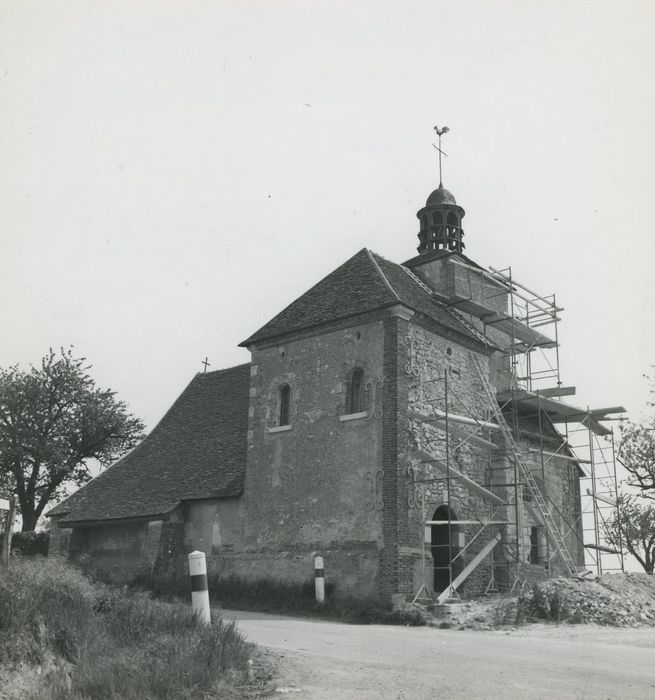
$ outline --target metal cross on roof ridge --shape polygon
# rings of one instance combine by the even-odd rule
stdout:
[[[438,137],[438,145],[434,144],[433,143],[433,147],[439,152],[439,183],[442,187],[442,156],[448,157],[446,153],[442,150],[441,145],[441,137],[450,131],[448,126],[439,127],[434,125],[434,129]]]
[[[205,360],[203,360],[201,364],[205,365],[204,366],[203,374],[204,373],[206,373],[207,369],[208,366],[212,366],[211,365],[208,361],[208,357],[206,357]]]

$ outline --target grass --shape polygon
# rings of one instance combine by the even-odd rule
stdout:
[[[22,664],[38,665],[48,671],[40,676],[33,674],[36,684],[20,696],[40,700],[136,700],[219,697],[242,697],[238,688],[246,682],[253,647],[242,638],[233,625],[216,618],[210,626],[199,626],[188,606],[179,603],[169,604],[154,600],[144,593],[128,593],[91,581],[78,571],[56,561],[42,559],[25,561],[15,558],[9,570],[0,569],[0,668],[17,668]]]
[[[293,583],[263,578],[248,580],[235,576],[225,576],[209,575],[208,580],[209,595],[213,605],[229,608],[314,617],[358,624],[392,624],[418,626],[426,624],[423,617],[414,609],[395,611],[380,598],[374,597],[363,599],[345,595],[336,591],[333,585],[325,584],[326,601],[323,605],[316,602],[313,579],[302,583]],[[133,585],[147,589],[160,596],[188,596],[188,581],[175,579],[166,581],[156,580],[147,574],[134,580]]]

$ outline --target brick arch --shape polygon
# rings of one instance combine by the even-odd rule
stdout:
[[[284,384],[288,384],[293,392],[299,387],[299,377],[294,373],[285,373],[287,374],[280,375],[276,377],[269,383],[268,394],[269,397],[280,389]]]
[[[356,369],[362,369],[366,380],[370,380],[368,363],[362,359],[356,359],[343,362],[337,375],[338,379],[344,383],[347,383]]]

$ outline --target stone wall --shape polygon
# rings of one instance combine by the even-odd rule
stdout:
[[[162,520],[152,521],[141,520],[121,523],[110,523],[97,526],[74,527],[70,536],[70,542],[68,550],[69,557],[92,569],[105,580],[122,583],[130,580],[138,573],[151,572],[158,554],[162,524]]]
[[[388,395],[383,379],[383,322],[371,321],[320,334],[302,337],[277,345],[252,349],[247,473],[242,503],[243,547],[221,552],[225,567],[240,575],[302,580],[312,577],[312,553],[318,551],[325,559],[326,581],[352,593],[366,595],[378,589],[379,552],[383,545],[382,520],[382,431],[383,397]],[[364,410],[354,414],[346,413],[349,379],[358,367],[364,371]],[[283,385],[291,387],[289,426],[278,426],[278,396]]]
[[[433,590],[432,529],[426,534],[424,519],[431,520],[439,507],[449,508],[454,520],[476,520],[487,517],[497,520],[506,520],[506,508],[494,509],[477,493],[466,486],[445,468],[447,462],[459,472],[483,486],[489,486],[489,455],[467,443],[462,444],[464,435],[455,432],[456,424],[451,422],[448,444],[443,425],[411,419],[411,433],[414,446],[428,452],[436,461],[422,461],[415,450],[410,455],[407,478],[411,485],[406,511],[408,530],[411,534],[409,551],[413,556],[412,584],[415,593],[423,582],[429,590]],[[449,413],[484,419],[489,417],[483,391],[472,358],[473,351],[447,338],[411,323],[406,344],[410,347],[410,359],[405,371],[410,378],[408,404],[409,414],[434,415],[435,410],[445,411],[447,406]],[[468,544],[466,552],[458,557],[456,568],[462,569],[480,550],[497,530],[488,529],[478,536],[478,525],[454,527],[452,532],[456,553],[461,544]],[[469,577],[460,592],[473,595],[483,592],[490,578],[490,563],[485,562]],[[488,368],[488,360],[484,355],[478,354],[484,368]],[[423,570],[423,547],[426,555],[426,571]]]

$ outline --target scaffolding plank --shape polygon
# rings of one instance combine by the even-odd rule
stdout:
[[[417,455],[422,461],[434,463],[442,472],[450,472],[450,477],[459,480],[465,488],[479,495],[486,500],[501,505],[505,505],[504,500],[489,490],[452,467],[448,470],[445,465],[428,452],[422,449],[417,449]]]
[[[595,433],[599,435],[610,435],[611,431],[600,423],[591,415],[587,414],[584,418],[580,420],[580,423],[586,426],[590,429]]]
[[[478,447],[489,450],[497,450],[501,448],[494,443],[473,433],[470,432],[469,428],[475,428],[479,425],[472,418],[472,423],[467,422],[460,424],[459,420],[454,420],[451,413],[448,416],[448,432],[462,439],[462,443],[469,443]],[[439,429],[445,431],[446,427],[446,419],[443,417],[433,417],[418,413],[411,413],[409,417],[433,424]],[[497,429],[499,427],[495,424],[487,424]],[[458,418],[466,418],[461,416]],[[445,416],[443,412],[440,413]]]
[[[571,422],[581,423],[600,435],[608,435],[612,432],[600,424],[601,416],[596,416],[591,412],[548,397],[540,396],[535,392],[524,390],[518,390],[513,392],[498,392],[498,398],[500,402],[515,400],[521,404],[536,408],[540,408],[547,413],[554,423]],[[614,409],[601,409],[607,414]],[[620,407],[613,407],[620,410]]]
[[[455,307],[478,318],[486,325],[490,325],[509,336],[517,339],[529,346],[536,346],[548,348],[556,347],[557,343],[553,340],[513,318],[506,313],[498,312],[471,299],[456,294],[446,298],[446,303]]]
[[[467,427],[454,423],[448,423],[448,432],[462,439],[463,444],[467,442],[473,445],[490,450],[496,450],[501,449],[498,445],[469,431]],[[435,426],[441,430],[446,431],[446,423],[445,419],[436,419],[434,422]]]
[[[539,389],[535,392],[538,396],[545,397],[557,397],[575,395],[576,393],[576,387],[571,386],[569,387],[555,387],[549,388]]]
[[[627,410],[621,406],[615,406],[613,407],[597,409],[590,409],[589,413],[595,418],[599,420],[603,420],[602,416],[606,414],[624,413]]]
[[[460,426],[454,425],[448,425],[449,431],[453,433],[462,439],[460,444],[469,443],[474,446],[482,448],[486,450],[497,450],[501,449],[499,446],[492,442],[475,434],[466,431],[466,429]],[[445,421],[441,421],[441,423],[437,423],[436,426],[445,431],[446,427]]]
[[[502,538],[501,534],[497,533],[482,549],[464,568],[460,573],[441,594],[437,597],[437,604],[441,605],[450,597],[455,593],[457,589],[466,579],[479,565],[500,542]]]
[[[590,489],[586,489],[587,495],[597,500],[599,500],[611,506],[616,507],[617,505],[617,501],[606,496],[603,496],[597,493],[593,493]]]
[[[426,422],[440,422],[447,417],[449,422],[452,421],[476,427],[483,427],[492,430],[501,430],[497,424],[466,416],[451,413],[447,413],[438,409],[434,409],[434,414],[430,415],[419,412],[411,412],[409,417]]]
[[[563,454],[544,451],[534,448],[529,448],[529,452],[533,454],[542,454],[549,457],[553,457],[564,460],[569,461],[576,463],[585,463],[589,464],[592,461],[585,459],[581,459],[575,456],[571,456]]]
[[[620,555],[621,553],[619,550],[601,545],[593,544],[585,544],[584,547],[588,549],[594,549],[599,551],[608,553],[613,554]]]

